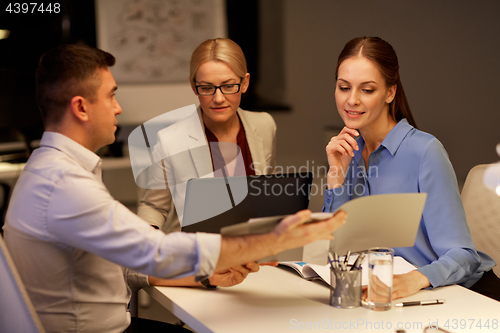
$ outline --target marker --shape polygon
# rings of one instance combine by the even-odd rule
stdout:
[[[395,304],[396,307],[419,306],[434,305],[444,304],[445,302],[445,300],[441,300],[437,299],[436,300],[418,301],[404,302]]]

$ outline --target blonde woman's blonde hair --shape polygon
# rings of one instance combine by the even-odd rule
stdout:
[[[241,78],[245,78],[247,71],[247,66],[244,54],[240,46],[230,39],[224,38],[218,38],[214,39],[209,39],[201,43],[193,52],[190,64],[190,82],[194,82],[196,74],[200,66],[205,63],[211,61],[219,61],[224,63],[228,66]]]

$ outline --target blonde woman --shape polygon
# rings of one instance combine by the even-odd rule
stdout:
[[[198,96],[199,102],[196,115],[160,131],[158,135],[158,145],[166,151],[170,145],[176,144],[175,151],[189,152],[189,154],[178,154],[179,158],[165,166],[170,174],[175,175],[176,185],[184,183],[189,179],[207,176],[219,170],[227,170],[229,176],[239,175],[269,174],[274,172],[275,162],[275,144],[276,126],[272,116],[263,112],[249,112],[239,108],[242,95],[249,87],[250,79],[244,54],[239,46],[230,39],[217,38],[204,41],[193,52],[190,65],[190,81],[193,92]],[[151,224],[168,233],[180,230],[179,216],[182,220],[185,186],[180,185],[166,190],[150,189],[142,191],[138,214]],[[228,165],[220,153],[209,144],[215,142],[236,144],[242,156],[242,163],[233,163]],[[201,123],[204,135],[192,130]],[[193,149],[200,146],[203,142],[208,149]]]

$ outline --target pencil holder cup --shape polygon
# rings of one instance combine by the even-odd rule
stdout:
[[[331,306],[339,308],[353,308],[361,306],[362,285],[361,284],[362,269],[347,270],[331,269],[330,303]]]

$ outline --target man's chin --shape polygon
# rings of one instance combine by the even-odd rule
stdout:
[[[102,148],[109,145],[113,144],[116,140],[116,138],[114,134],[112,134],[114,135],[104,142],[103,140],[103,143],[101,147]]]

